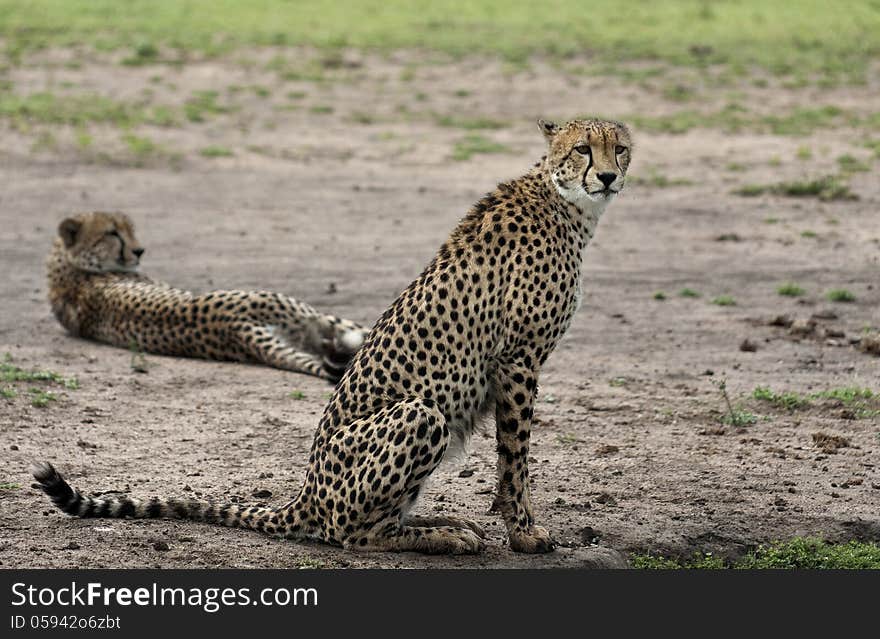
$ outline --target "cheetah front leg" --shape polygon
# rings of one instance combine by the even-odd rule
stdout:
[[[514,551],[532,553],[551,552],[555,547],[547,530],[534,524],[530,495],[528,465],[530,429],[537,386],[537,372],[519,362],[500,366],[495,379],[496,423],[496,435],[498,456],[497,467],[498,481],[495,505],[501,513],[508,531],[510,546]]]

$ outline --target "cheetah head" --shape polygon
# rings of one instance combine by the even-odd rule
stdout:
[[[144,251],[134,236],[134,228],[130,219],[122,213],[93,212],[77,215],[63,220],[59,226],[58,231],[68,262],[76,268],[92,273],[113,272],[133,272],[137,270],[140,258]]]
[[[549,147],[545,163],[556,190],[567,201],[582,210],[604,208],[623,188],[626,172],[630,162],[632,146],[630,132],[623,123],[593,119],[589,120],[575,120],[562,125],[542,120],[537,121],[548,143]]]

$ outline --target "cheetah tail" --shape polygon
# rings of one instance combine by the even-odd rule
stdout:
[[[153,498],[146,501],[134,499],[125,496],[86,497],[78,490],[70,486],[50,463],[33,464],[32,473],[42,489],[57,507],[68,515],[84,518],[171,518],[192,520],[230,527],[238,527],[268,532],[275,531],[270,521],[278,514],[273,508],[232,504],[218,505],[208,501]]]

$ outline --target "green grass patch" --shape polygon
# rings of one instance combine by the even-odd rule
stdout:
[[[139,66],[154,63],[158,61],[159,53],[158,47],[151,42],[141,42],[134,47],[131,55],[122,60],[122,64],[130,66]]]
[[[292,399],[297,400],[302,400],[306,398],[306,396],[304,392],[299,390],[294,390],[290,392],[288,396]]]
[[[850,191],[848,185],[838,176],[832,175],[809,180],[785,182],[769,185],[744,185],[733,191],[737,195],[750,197],[768,194],[797,198],[814,197],[822,201],[843,200],[855,200],[858,196]]]
[[[29,388],[30,398],[30,402],[33,407],[40,408],[48,407],[49,403],[57,401],[57,397],[54,393],[37,388]]]
[[[851,303],[856,301],[856,297],[853,293],[846,289],[834,289],[829,291],[826,296],[829,301],[840,303]]]
[[[777,292],[780,296],[795,297],[799,297],[804,295],[806,291],[801,287],[794,283],[789,282],[781,285],[777,290]]]
[[[721,295],[723,296],[718,296],[712,299],[710,303],[720,306],[735,306],[737,303],[733,297],[728,295]]]
[[[465,161],[477,154],[507,153],[511,151],[510,147],[477,134],[467,136],[456,142],[453,148],[452,159],[459,161]]]
[[[88,124],[103,123],[124,127],[132,126],[144,122],[152,122],[153,111],[143,106],[113,100],[104,96],[93,94],[69,95],[58,95],[47,92],[39,92],[27,95],[0,94],[0,116],[20,125],[33,124],[59,124],[81,127]]]
[[[846,404],[850,404],[861,401],[872,399],[878,395],[868,388],[856,387],[840,387],[842,388],[831,389],[815,393],[812,397],[817,398],[832,399],[840,401]]]
[[[192,122],[204,122],[211,116],[227,113],[233,110],[230,106],[223,105],[218,102],[219,94],[215,91],[208,90],[195,92],[192,97],[187,100],[184,105],[184,113],[187,119]]]
[[[796,393],[791,392],[777,393],[773,391],[768,387],[756,387],[753,392],[752,397],[757,400],[767,402],[779,407],[789,410],[793,410],[809,406],[810,403],[808,399]]]
[[[672,569],[722,569],[726,568],[741,569],[880,569],[880,547],[876,543],[855,541],[839,544],[832,544],[820,539],[799,537],[786,541],[779,541],[763,546],[733,562],[727,562],[711,554],[697,555],[689,559],[670,558],[648,554],[635,554],[630,557],[632,568],[665,570]]]
[[[694,183],[686,178],[673,178],[661,173],[654,167],[648,170],[646,175],[635,175],[628,178],[631,183],[638,184],[642,184],[657,188],[664,188],[678,186],[688,186]]]
[[[850,154],[845,154],[837,158],[837,162],[841,172],[847,173],[864,172],[870,171],[871,167],[869,163],[860,160]]]
[[[50,370],[45,370],[27,371],[13,364],[11,355],[7,353],[0,362],[0,382],[6,383],[25,382],[49,382],[58,384],[69,390],[75,390],[79,388],[78,380],[74,377],[64,377]]]
[[[661,291],[656,291],[653,296],[653,299],[660,301],[666,300],[667,296],[665,292]]]
[[[458,128],[468,130],[482,130],[480,129],[492,130],[504,128],[509,125],[505,122],[485,117],[465,118],[446,115],[437,115],[435,118],[438,125],[446,127]]]
[[[380,4],[367,0],[337,3],[326,0],[217,2],[213,0],[130,0],[120,12],[117,0],[0,0],[0,31],[10,57],[20,57],[22,51],[40,47],[90,42],[97,49],[129,48],[136,41],[135,59],[153,60],[152,48],[161,45],[215,55],[245,45],[312,45],[325,48],[356,47],[373,49],[426,48],[454,54],[497,54],[516,62],[536,53],[562,57],[586,52],[605,62],[645,59],[698,67],[721,63],[738,72],[755,65],[777,74],[801,77],[861,79],[871,59],[880,51],[880,9],[872,2],[853,0],[770,3],[757,0],[712,3],[677,0],[661,3],[625,3],[615,7],[614,20],[605,21],[600,29],[584,16],[601,14],[607,6],[594,0],[558,0],[549,8],[539,3],[508,3],[501,0],[437,0],[431,3],[388,0]]]
[[[234,155],[233,151],[225,147],[215,145],[211,145],[200,149],[199,154],[205,158],[232,157]]]
[[[697,298],[701,297],[701,293],[693,289],[685,287],[679,291],[679,296],[687,298]]]
[[[17,483],[5,482],[0,482],[0,491],[8,491],[17,490],[21,488],[21,484]]]

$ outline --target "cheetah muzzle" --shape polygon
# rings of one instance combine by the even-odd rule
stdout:
[[[474,523],[445,517],[416,517],[409,514],[425,482],[451,448],[468,439],[482,416],[495,413],[498,469],[495,508],[503,517],[512,550],[531,553],[552,551],[554,543],[546,530],[535,523],[529,484],[528,460],[530,432],[540,369],[568,328],[579,301],[583,253],[607,204],[622,189],[632,150],[631,136],[623,123],[579,119],[561,126],[540,120],[539,125],[548,142],[548,152],[526,175],[500,185],[474,205],[420,276],[386,310],[344,374],[322,416],[311,449],[305,481],[296,498],[281,507],[222,505],[204,501],[165,499],[136,500],[125,497],[83,497],[48,464],[36,466],[33,473],[53,502],[69,514],[84,517],[176,517],[252,529],[287,538],[311,538],[362,551],[417,551],[427,553],[476,553],[484,547],[483,532]]]

